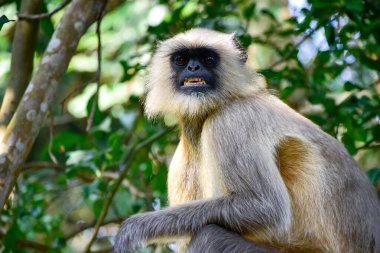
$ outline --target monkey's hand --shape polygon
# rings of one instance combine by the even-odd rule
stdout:
[[[147,239],[144,235],[144,224],[146,213],[134,215],[124,221],[115,239],[115,245],[114,243],[113,253],[131,253],[135,252],[138,248],[143,247],[147,244]]]

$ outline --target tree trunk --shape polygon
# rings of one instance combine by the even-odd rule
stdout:
[[[107,0],[74,0],[66,10],[53,35],[35,73],[26,90],[18,107],[7,128],[0,147],[0,210],[2,210],[8,197],[14,186],[22,165],[26,158],[44,122],[49,109],[53,103],[59,83],[60,83],[65,73],[70,60],[74,54],[79,41],[82,36],[90,25],[95,22],[104,4],[106,4]]]

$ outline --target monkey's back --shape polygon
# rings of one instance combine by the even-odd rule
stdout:
[[[210,120],[224,121],[226,127],[231,127],[246,134],[244,145],[261,145],[272,152],[283,180],[290,196],[292,206],[293,222],[291,232],[288,238],[277,238],[279,245],[291,244],[298,252],[303,248],[319,248],[326,252],[373,252],[375,245],[380,248],[380,210],[375,192],[369,181],[353,159],[347,152],[341,143],[321,130],[319,127],[290,108],[277,98],[267,94],[261,94],[235,102],[227,105]],[[253,238],[260,239],[260,235],[255,234]]]

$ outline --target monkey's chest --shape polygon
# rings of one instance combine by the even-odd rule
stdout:
[[[188,202],[189,201],[199,199],[201,198],[200,185],[197,179],[198,178],[196,174],[197,170],[193,167],[195,166],[187,163],[187,167],[176,167],[170,166],[168,177],[168,197],[170,205],[176,205]]]
[[[198,173],[198,178],[200,186],[201,196],[203,199],[220,197],[229,194],[224,182],[223,176],[220,169],[216,161],[213,161],[210,157],[206,157],[201,160]]]
[[[218,169],[217,162],[213,161],[210,157],[203,156],[199,154],[192,156],[187,153],[179,146],[174,156],[169,169],[168,180],[168,189],[169,205],[176,205],[188,202],[194,200],[213,198],[226,195],[228,191],[227,191],[222,179],[222,175]]]

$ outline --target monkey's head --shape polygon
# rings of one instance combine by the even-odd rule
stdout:
[[[247,53],[238,42],[233,34],[226,34],[206,29],[196,28],[180,34],[160,43],[150,65],[150,71],[148,76],[147,95],[145,103],[145,113],[151,117],[168,113],[172,113],[180,117],[197,117],[214,110],[231,100],[251,95],[264,87],[262,84],[254,79],[258,76],[246,68]]]

